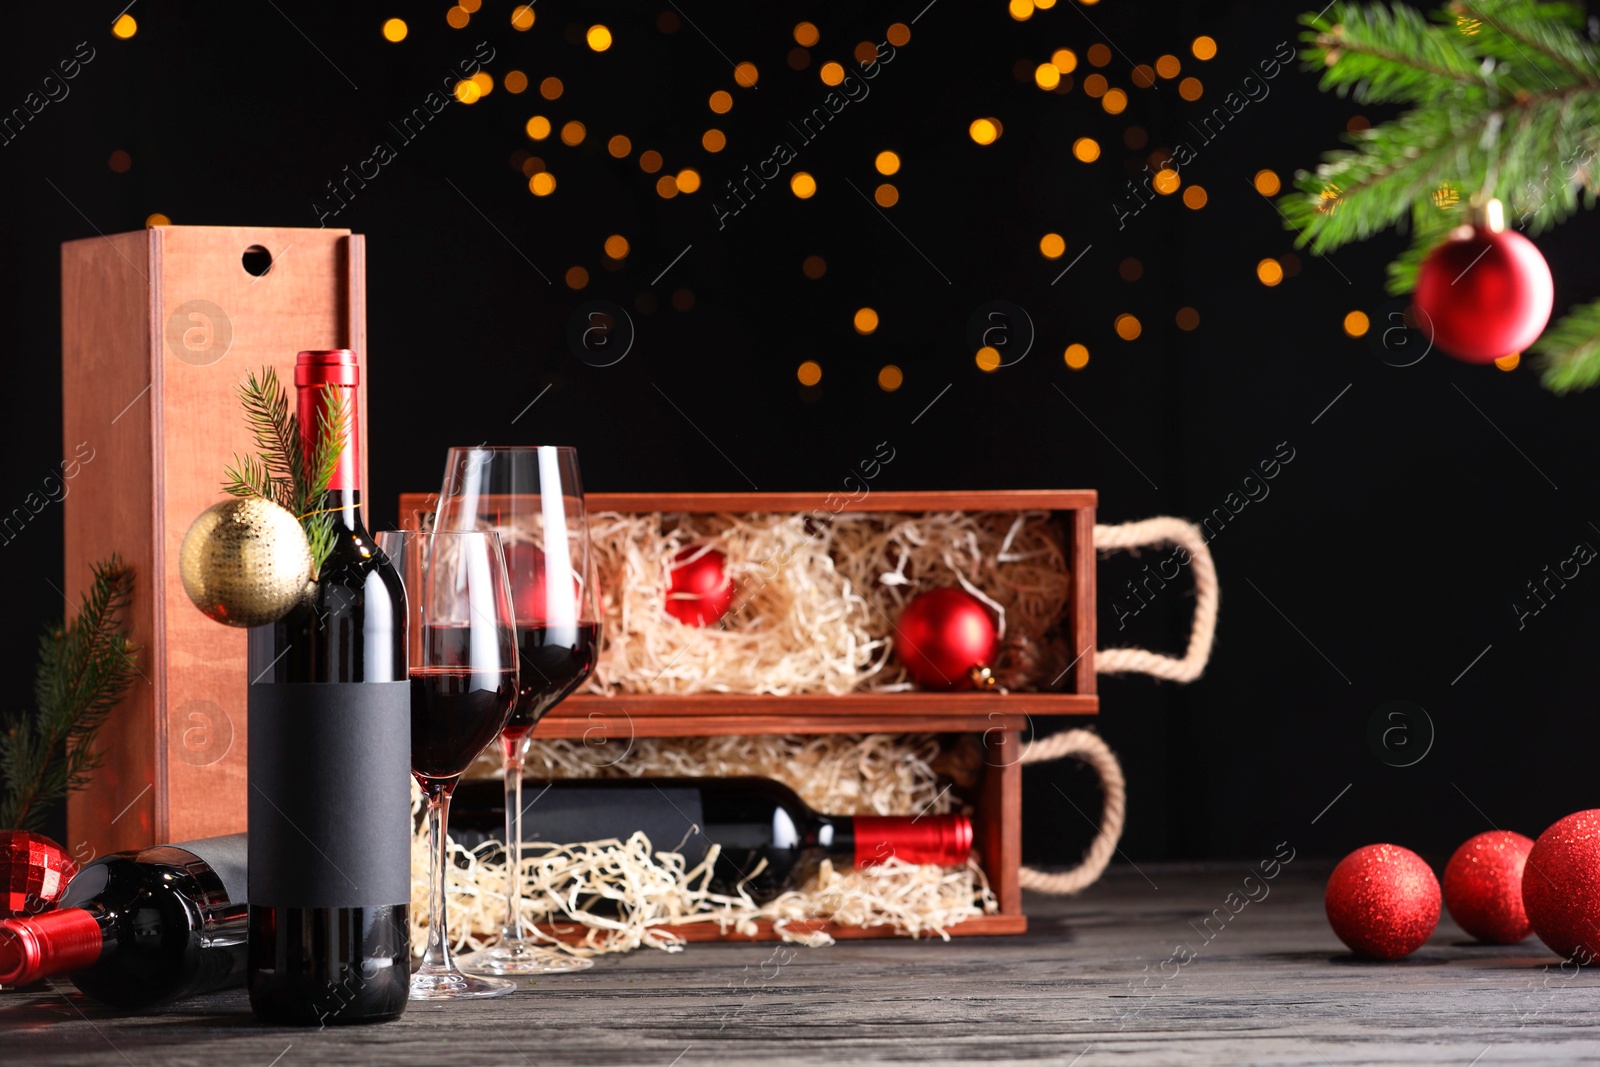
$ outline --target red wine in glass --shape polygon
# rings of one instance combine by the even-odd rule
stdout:
[[[593,669],[598,651],[599,627],[594,621],[565,624],[547,622],[518,623],[517,629],[521,682],[516,704],[504,731],[509,743],[519,743],[522,736],[536,724],[548,710],[575,690]]]
[[[427,779],[455,778],[498,734],[499,712],[516,697],[516,675],[514,671],[476,671],[469,667],[431,666],[410,668],[412,759],[413,773]]]

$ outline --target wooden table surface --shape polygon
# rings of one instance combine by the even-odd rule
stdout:
[[[293,1067],[298,1064],[447,1065],[714,1064],[1043,1063],[1097,1067],[1110,1064],[1471,1064],[1600,1062],[1599,969],[1566,969],[1534,939],[1507,948],[1472,944],[1447,917],[1425,948],[1403,962],[1359,962],[1346,953],[1326,925],[1320,897],[1327,870],[1297,859],[1248,904],[1239,895],[1247,870],[1121,867],[1077,899],[1028,898],[1031,932],[1017,937],[839,943],[819,950],[772,944],[696,944],[677,954],[643,950],[575,975],[545,977],[508,998],[472,1004],[414,1004],[396,1024],[315,1031],[269,1028],[253,1023],[243,991],[219,994],[135,1018],[98,1008],[65,983],[0,994],[0,1064],[119,1065],[123,1067]]]

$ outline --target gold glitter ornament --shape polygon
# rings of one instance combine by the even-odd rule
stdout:
[[[303,599],[313,576],[313,562],[308,542],[298,518],[278,504],[258,497],[232,499],[210,507],[197,518],[186,533],[180,550],[179,570],[186,593],[198,609],[209,618],[229,626],[250,627],[276,622]]]

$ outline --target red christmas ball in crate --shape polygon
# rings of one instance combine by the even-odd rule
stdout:
[[[68,882],[77,872],[77,865],[60,845],[42,835],[21,831],[0,831],[0,918],[37,914],[51,909],[62,895]]]
[[[553,611],[548,601],[545,553],[539,546],[529,542],[520,542],[506,546],[505,555],[514,611],[519,623],[565,617],[565,611]],[[578,618],[585,618],[583,592],[579,579],[574,575],[572,582]]]
[[[735,601],[735,587],[727,571],[727,559],[724,553],[705,545],[692,545],[677,553],[668,569],[668,588],[665,608],[668,614],[686,625],[705,626],[713,624],[722,619]]]
[[[894,628],[893,641],[896,654],[914,682],[924,689],[951,690],[971,688],[975,684],[974,671],[981,672],[994,666],[998,643],[997,629],[988,607],[976,597],[960,588],[948,587],[931,590],[917,595],[903,610]]]

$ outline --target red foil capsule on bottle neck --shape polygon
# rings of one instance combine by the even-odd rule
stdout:
[[[950,867],[966,866],[971,849],[973,833],[970,819],[964,815],[925,815],[919,817],[897,816],[856,816],[853,820],[856,867],[865,867],[886,863],[891,857],[910,864],[929,864]]]
[[[351,390],[346,399],[346,407],[349,413],[345,443],[329,486],[330,490],[359,490],[359,424],[355,390],[359,384],[360,372],[356,353],[348,349],[300,351],[297,355],[294,375],[297,397],[297,415],[308,454],[314,445],[325,401],[323,388],[346,388]]]
[[[103,934],[94,917],[85,909],[68,907],[36,916],[0,921],[0,985],[15,986],[28,985],[48,975],[78,971],[88,967],[99,959],[103,946]]]

